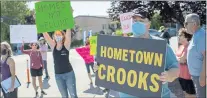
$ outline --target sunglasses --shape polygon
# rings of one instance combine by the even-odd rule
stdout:
[[[35,44],[31,45],[34,46],[38,46]]]
[[[193,22],[185,22],[184,25],[186,26],[191,23],[195,23]]]

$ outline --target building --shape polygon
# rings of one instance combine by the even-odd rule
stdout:
[[[79,40],[83,38],[83,31],[87,31],[86,32],[88,33],[91,29],[93,33],[93,34],[97,32],[103,31],[107,33],[112,33],[110,29],[109,30],[109,26],[111,22],[111,21],[109,17],[101,16],[93,16],[79,15],[81,16],[76,16],[75,19],[75,23],[79,28],[80,30],[81,28],[82,32],[77,33],[76,35],[76,39],[78,39]]]

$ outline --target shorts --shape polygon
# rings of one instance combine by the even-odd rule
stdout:
[[[196,92],[195,93],[195,88],[192,80],[188,80],[181,78],[179,78],[179,81],[181,86],[183,90],[184,91],[189,94],[195,94]]]
[[[87,72],[90,73],[90,65],[94,73],[93,67],[94,65],[93,61],[92,63],[86,64]]]
[[[38,69],[32,69],[31,67],[31,76],[33,77],[42,76],[43,75],[43,71],[42,67]]]

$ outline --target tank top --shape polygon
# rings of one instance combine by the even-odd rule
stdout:
[[[5,80],[10,77],[11,77],[11,74],[9,64],[8,66],[7,61],[9,57],[7,57],[5,61],[1,61],[1,69],[2,77],[1,81]]]
[[[73,71],[73,69],[70,63],[69,58],[69,51],[65,48],[64,44],[61,50],[58,50],[56,49],[57,43],[54,48],[53,53],[54,64],[55,74],[63,74],[68,72]]]
[[[180,73],[179,76],[181,78],[189,80],[191,79],[191,76],[189,72],[188,67],[186,63],[182,64],[179,64]],[[187,47],[189,46],[180,45],[178,50],[176,51],[176,55],[177,57],[181,57],[187,53]]]

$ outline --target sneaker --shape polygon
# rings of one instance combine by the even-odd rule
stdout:
[[[103,91],[104,93],[108,92],[109,89],[104,89]]]
[[[48,76],[46,76],[45,79],[50,79],[50,77]]]
[[[38,97],[38,93],[37,91],[35,97]]]
[[[48,95],[43,91],[41,91],[41,94],[46,95]]]

